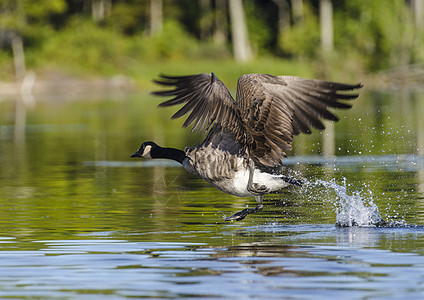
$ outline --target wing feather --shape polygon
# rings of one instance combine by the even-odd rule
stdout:
[[[354,85],[320,80],[314,80],[291,76],[275,76],[263,74],[248,74],[240,77],[238,81],[236,102],[239,108],[248,136],[250,155],[263,164],[270,166],[281,163],[281,158],[286,155],[284,151],[290,150],[294,135],[302,133],[311,133],[311,126],[321,130],[325,128],[321,120],[324,119],[338,121],[337,117],[329,111],[330,108],[347,109],[351,107],[350,103],[342,102],[353,100],[359,95],[347,92],[360,88],[361,84]]]
[[[157,106],[164,107],[178,105],[183,105],[171,118],[173,119],[182,117],[188,114],[188,116],[184,122],[182,127],[192,126],[192,131],[196,130],[205,132],[211,128],[215,122],[230,132],[232,132],[237,140],[243,143],[245,138],[244,127],[240,116],[240,112],[233,99],[230,93],[223,83],[213,74],[202,73],[202,74],[183,76],[174,76],[160,75],[160,78],[153,81],[158,84],[167,87],[173,87],[173,89],[153,92],[152,94],[160,96],[174,97],[172,99],[162,102]]]
[[[160,75],[159,79],[153,82],[172,89],[153,92],[154,95],[163,96],[172,98],[159,104],[162,107],[178,105],[183,105],[171,118],[178,118],[188,115],[182,127],[192,126],[192,131],[206,131],[213,127],[215,131],[233,135],[238,145],[245,145],[249,150],[250,155],[259,163],[270,166],[281,163],[281,158],[286,156],[285,151],[290,150],[294,135],[302,133],[311,133],[311,126],[321,130],[325,128],[322,119],[335,121],[339,119],[328,109],[347,109],[351,107],[350,101],[359,96],[351,91],[360,88],[361,84],[354,85],[320,80],[314,80],[291,76],[275,76],[263,74],[249,74],[241,76],[238,81],[236,103],[225,86],[214,74],[203,73],[189,76],[172,76]],[[210,133],[207,140],[215,141],[214,135]]]

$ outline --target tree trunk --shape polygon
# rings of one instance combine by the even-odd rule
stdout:
[[[111,0],[92,0],[91,5],[92,18],[95,22],[99,22],[103,21],[110,12],[112,7],[112,3]]]
[[[21,83],[25,76],[26,72],[26,67],[24,49],[22,37],[18,34],[14,34],[12,38],[12,48],[14,63],[16,80],[20,83]]]
[[[229,6],[232,32],[233,52],[235,60],[241,62],[249,61],[252,57],[252,52],[249,41],[248,34],[247,26],[246,24],[242,0],[229,0]]]
[[[224,45],[227,41],[227,32],[226,34],[227,26],[227,17],[226,10],[227,12],[226,5],[226,0],[215,0],[215,29],[213,37],[214,43],[218,45]]]
[[[150,1],[151,5],[150,28],[150,35],[153,36],[162,32],[163,20],[163,0],[152,0]]]
[[[278,9],[278,33],[281,34],[284,30],[284,29],[290,25],[289,5],[287,1],[288,0],[273,0],[273,2],[277,5]]]
[[[299,23],[303,23],[304,14],[303,9],[303,1],[301,0],[291,0],[292,4],[292,10],[293,20],[295,24]]]
[[[331,121],[326,120],[324,121],[325,129],[322,133],[322,153],[324,157],[331,157],[335,155],[335,124]]]
[[[278,44],[281,48],[283,44],[283,35],[287,28],[289,28],[290,24],[289,4],[287,0],[273,0],[273,1],[276,5],[278,9],[278,27],[277,38]]]
[[[422,41],[422,39],[424,32],[424,0],[413,0],[411,4],[413,12],[414,18],[415,28],[414,37],[414,41],[413,41],[415,53],[418,53],[418,57],[419,56],[423,57],[424,49]]]
[[[417,29],[422,30],[424,30],[424,0],[413,0],[411,5],[412,7],[415,21],[415,25]]]
[[[200,40],[205,41],[211,36],[212,27],[213,25],[212,8],[212,4],[211,0],[199,0],[200,9],[201,13],[199,25],[200,33]]]
[[[333,50],[333,8],[331,0],[320,0],[320,19],[321,41],[321,46],[324,53],[328,52]]]

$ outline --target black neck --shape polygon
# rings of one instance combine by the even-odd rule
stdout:
[[[158,147],[153,150],[152,149],[151,154],[152,158],[158,158],[171,159],[176,161],[182,164],[184,159],[186,158],[185,152],[181,150],[173,148],[166,148]]]

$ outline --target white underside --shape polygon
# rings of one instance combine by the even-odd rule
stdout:
[[[237,172],[234,178],[211,183],[221,190],[227,193],[241,197],[254,195],[247,189],[249,177],[249,170],[242,170]],[[276,191],[288,186],[289,184],[281,178],[281,176],[269,174],[269,173],[260,172],[259,170],[255,170],[253,177],[253,183],[261,186],[265,186],[271,192]]]
[[[238,170],[233,178],[229,179],[228,178],[219,180],[215,180],[213,181],[208,178],[201,177],[205,180],[210,183],[217,188],[226,193],[241,197],[252,196],[253,194],[247,190],[249,178],[249,169],[245,167],[242,159],[240,159]],[[279,190],[286,187],[290,184],[283,180],[282,175],[275,175],[263,172],[259,170],[255,169],[253,177],[253,183],[260,186],[264,185],[271,192]],[[185,165],[186,169],[189,167]]]

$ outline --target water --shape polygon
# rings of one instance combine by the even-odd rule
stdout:
[[[85,99],[69,102],[39,100],[36,107],[27,109],[23,127],[16,130],[13,101],[0,101],[0,299],[121,299],[133,297],[172,299],[186,298],[205,299],[255,298],[266,299],[298,299],[342,297],[348,299],[420,299],[424,297],[424,158],[424,125],[420,116],[424,102],[424,93],[389,93],[365,92],[352,111],[340,113],[341,121],[335,128],[336,157],[319,156],[321,135],[295,137],[295,150],[285,162],[288,171],[304,182],[303,187],[295,187],[266,196],[264,210],[239,222],[224,222],[225,216],[256,204],[254,198],[237,198],[218,191],[171,162],[134,160],[129,158],[143,140],[154,140],[163,145],[182,148],[194,145],[202,138],[179,128],[179,121],[168,121],[171,110],[155,110],[155,100],[144,95],[135,95],[117,99]]]
[[[337,196],[331,199],[335,206],[336,218],[336,225],[341,227],[364,226],[394,226],[397,224],[393,222],[392,223],[385,221],[379,212],[378,208],[372,199],[372,192],[367,200],[359,191],[351,195],[347,192],[347,188],[346,178],[344,178],[343,185],[339,185],[334,180],[328,181],[322,180],[318,180],[315,182],[306,181],[306,187],[314,189],[322,186],[327,190],[333,190]]]

